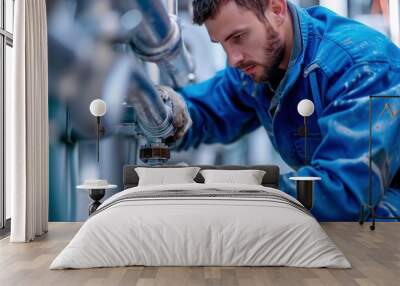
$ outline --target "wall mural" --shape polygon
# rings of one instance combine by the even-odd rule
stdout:
[[[122,190],[122,171],[125,164],[209,164],[213,165],[234,164],[246,165],[259,164],[277,164],[280,168],[280,189],[296,198],[299,178],[316,177],[312,213],[321,220],[365,220],[375,208],[380,216],[400,216],[399,168],[400,154],[396,148],[400,139],[400,100],[380,101],[371,118],[375,133],[369,145],[369,96],[400,95],[400,77],[395,59],[399,57],[400,50],[384,36],[365,26],[356,24],[320,8],[307,10],[308,20],[331,19],[322,25],[330,34],[329,25],[336,22],[357,25],[356,29],[344,28],[332,35],[345,49],[358,57],[375,56],[391,65],[386,70],[369,63],[359,68],[351,68],[341,75],[341,49],[326,47],[310,38],[305,51],[300,43],[306,41],[304,27],[299,24],[306,17],[299,7],[289,3],[289,11],[293,17],[293,45],[286,71],[277,65],[273,72],[266,69],[267,63],[260,64],[264,73],[257,77],[258,69],[245,62],[233,64],[220,45],[212,43],[206,29],[193,24],[189,1],[180,2],[178,15],[168,16],[166,1],[112,0],[56,0],[47,2],[49,67],[50,172],[49,221],[82,221],[88,217],[88,207],[95,208],[89,194],[96,201]],[[104,192],[85,190],[85,182],[97,182],[102,179],[111,186]],[[250,45],[249,53],[260,54],[272,52],[259,43],[260,38]],[[190,125],[184,115],[189,113],[193,124],[183,138],[176,139],[177,133]],[[280,58],[278,34],[273,57]],[[177,124],[178,111],[186,119]],[[312,103],[304,107],[300,103],[305,100]],[[369,151],[374,158],[370,168]],[[312,50],[318,51],[318,61]],[[238,68],[228,67],[228,62]],[[331,80],[328,76],[339,76]]]

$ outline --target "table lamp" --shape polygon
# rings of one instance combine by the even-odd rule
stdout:
[[[105,102],[103,100],[99,99],[94,99],[90,104],[90,108],[89,108],[92,115],[96,117],[97,125],[97,129],[96,127],[97,133],[97,160],[99,163],[99,151],[100,147],[99,144],[100,135],[104,135],[105,131],[105,128],[100,126],[101,121],[101,117],[104,116],[107,110],[107,106]]]
[[[304,177],[298,176],[300,177],[289,177],[290,180],[296,181],[297,199],[299,201],[309,210],[313,207],[313,182],[322,179],[319,177]],[[311,116],[314,112],[314,105],[312,101],[307,99],[303,99],[298,103],[297,108],[298,113],[304,118],[304,135],[305,139],[304,160],[304,164],[307,165],[308,163],[307,156],[308,158],[307,149],[307,139],[308,135],[307,122],[307,117]]]
[[[298,103],[297,108],[298,113],[304,118],[304,132],[305,140],[304,159],[304,164],[306,165],[308,164],[307,155],[307,139],[308,135],[307,122],[307,117],[311,116],[314,112],[314,105],[312,101],[307,99],[303,99]]]

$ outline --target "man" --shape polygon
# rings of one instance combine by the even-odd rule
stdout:
[[[162,93],[172,99],[174,105],[177,148],[184,149],[204,143],[230,143],[262,125],[266,130],[273,145],[287,163],[295,169],[297,176],[319,176],[323,180],[315,184],[313,213],[321,220],[358,220],[361,205],[368,200],[369,95],[400,95],[400,50],[383,35],[357,22],[341,17],[322,7],[302,9],[284,0],[193,0],[194,23],[206,25],[211,41],[221,44],[226,52],[230,66],[218,73],[210,80],[184,88],[181,92],[184,100],[170,88],[161,88]],[[377,131],[379,138],[373,140],[373,153],[379,155],[379,160],[374,162],[372,176],[372,203],[378,203],[377,215],[400,215],[400,194],[398,189],[391,187],[400,165],[400,119],[381,115],[373,118],[382,128]],[[297,112],[297,104],[303,99],[311,99],[315,106],[315,112],[308,120],[308,165],[304,166],[304,142],[303,119]],[[281,175],[280,188],[295,197],[295,186],[288,178],[294,174]],[[392,102],[391,109],[400,110],[400,99]]]

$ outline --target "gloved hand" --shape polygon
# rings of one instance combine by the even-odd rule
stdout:
[[[181,139],[192,125],[192,121],[186,104],[184,100],[181,95],[180,95],[171,88],[167,86],[156,86],[156,88],[164,102],[170,101],[172,105],[173,126],[176,128],[176,131],[172,138],[167,138],[166,143],[171,143],[180,139]]]

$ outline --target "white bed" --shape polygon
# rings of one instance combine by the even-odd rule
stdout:
[[[295,199],[276,189],[262,186],[233,184],[204,184],[193,183],[158,186],[141,186],[130,188],[107,199],[100,207],[97,213],[87,220],[73,239],[51,264],[50,269],[104,267],[136,265],[157,266],[278,266],[350,268],[350,263],[330,239],[313,216],[303,209]],[[144,197],[150,194],[176,191],[174,196]],[[216,192],[231,194],[226,196],[215,195]],[[191,196],[190,193],[198,193],[202,196]],[[251,194],[260,192],[260,196]]]

